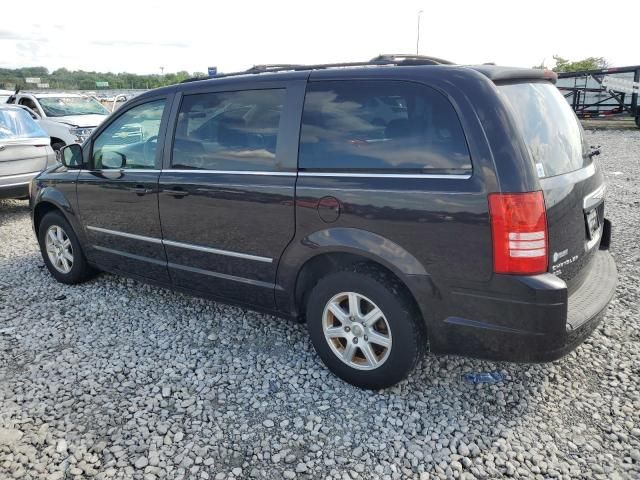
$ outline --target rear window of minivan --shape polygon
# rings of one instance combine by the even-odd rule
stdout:
[[[300,141],[299,168],[310,170],[369,172],[436,173],[464,174],[470,173],[472,166],[469,152],[463,130],[456,112],[447,98],[430,87],[413,82],[376,80],[361,81],[312,81],[308,86],[305,98]]]
[[[517,83],[497,86],[512,111],[514,120],[522,134],[528,150],[540,178],[550,177],[574,171],[583,167],[585,163],[584,137],[582,127],[570,106],[557,88],[548,82],[538,83]]]

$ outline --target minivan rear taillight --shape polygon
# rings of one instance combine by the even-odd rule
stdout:
[[[493,193],[488,196],[493,244],[493,264],[495,273],[528,275],[546,272],[548,267],[548,235],[544,197],[541,191],[521,193]]]

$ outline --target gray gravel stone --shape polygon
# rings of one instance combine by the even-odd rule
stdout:
[[[56,446],[56,451],[59,453],[66,453],[68,448],[67,443],[64,439],[63,439],[59,441]]]
[[[470,455],[470,451],[469,447],[465,444],[464,443],[460,443],[457,450],[458,454],[462,456],[463,457],[467,457]]]
[[[0,428],[0,445],[11,446],[18,442],[23,437],[23,431],[13,428]]]

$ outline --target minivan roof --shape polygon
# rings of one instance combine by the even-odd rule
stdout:
[[[340,71],[352,73],[356,70],[374,72],[378,69],[396,69],[421,66],[435,68],[447,66],[475,70],[495,82],[527,80],[545,80],[556,84],[557,78],[556,73],[550,70],[499,66],[493,64],[471,65],[458,65],[453,62],[436,57],[400,54],[390,54],[388,55],[380,55],[367,62],[354,62],[310,65],[294,64],[282,64],[256,65],[245,71],[222,74],[212,77],[194,78],[186,80],[182,83],[214,81],[231,77],[257,77],[283,80],[283,73],[320,71],[331,70],[334,76],[338,76]],[[448,69],[443,69],[443,73]],[[277,73],[277,77],[272,76]]]
[[[556,84],[557,74],[549,70],[499,66],[491,64],[475,65],[458,65],[440,58],[409,55],[383,55],[366,62],[357,62],[333,64],[306,65],[283,64],[254,66],[246,71],[207,77],[189,79],[179,84],[163,87],[146,92],[135,98],[140,99],[171,92],[205,89],[210,85],[262,83],[277,81],[284,81],[314,79],[338,79],[343,76],[348,77],[368,77],[389,78],[395,75],[409,75],[418,77],[427,73],[432,78],[441,74],[444,77],[454,74],[466,73],[471,76],[479,74],[496,83],[516,81],[548,81]]]
[[[513,67],[508,67],[485,64],[483,65],[471,65],[466,67],[475,70],[485,75],[491,80],[495,82],[527,80],[544,80],[549,81],[555,84],[557,80],[557,74],[551,70],[544,69],[537,69]]]
[[[316,70],[312,69],[306,70],[267,72],[258,74],[250,73],[240,75],[205,78],[187,83],[178,85],[180,90],[186,90],[206,85],[210,83],[226,83],[264,82],[279,80],[285,80],[306,79],[311,72],[313,78],[334,78],[342,76],[350,76],[354,74],[376,76],[383,73],[388,77],[403,70],[407,67],[383,66],[372,66],[370,67],[351,67]],[[445,66],[413,66],[412,73],[422,70],[434,74],[436,70],[440,70],[443,75],[456,71],[474,71],[481,74],[496,83],[515,81],[548,81],[555,84],[558,76],[550,70],[545,70],[487,65],[447,65]]]

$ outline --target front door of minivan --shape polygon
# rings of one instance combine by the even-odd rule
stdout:
[[[163,239],[167,254],[170,274],[175,285],[243,303],[273,307],[276,270],[279,258],[294,234],[294,205],[297,135],[303,89],[281,84],[266,85],[262,82],[258,88],[232,91],[207,91],[183,95],[176,113],[174,141],[165,145],[165,165],[159,181],[159,200]]]
[[[161,151],[157,140],[163,136],[167,121],[169,97],[159,97],[144,101],[118,113],[93,139],[90,167],[79,172],[77,183],[78,207],[90,246],[86,251],[89,258],[105,268],[162,282],[169,283],[158,212],[158,180],[160,173]]]

